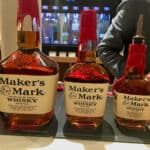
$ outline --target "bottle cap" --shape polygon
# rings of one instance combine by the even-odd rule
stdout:
[[[17,18],[17,25],[19,21],[22,22],[23,22],[25,16],[30,15],[32,19],[35,18],[37,22],[38,25],[40,25],[39,13],[38,2],[37,0],[18,0],[18,5],[19,9],[18,7]]]
[[[94,10],[83,10],[81,13],[80,29],[79,43],[84,43],[88,41],[89,40],[91,40],[95,42],[95,43],[97,42],[96,27],[96,11]]]
[[[144,17],[143,14],[140,14],[138,20],[137,29],[136,34],[137,35],[133,36],[132,43],[136,44],[140,44],[143,43],[144,45],[145,41],[144,36],[142,34],[143,25],[143,21]]]
[[[143,15],[141,13],[138,20],[137,29],[137,31],[135,36],[133,37],[132,42],[129,46],[129,50],[128,57],[126,64],[126,69],[124,70],[129,70],[129,67],[132,72],[133,68],[135,69],[136,68],[137,73],[142,75],[144,72],[146,68],[146,62],[145,64],[146,58],[146,47],[147,47],[145,43],[144,36],[142,36],[143,19]],[[132,67],[132,70],[131,69]]]

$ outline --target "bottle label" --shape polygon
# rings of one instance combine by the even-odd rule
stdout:
[[[94,50],[86,50],[86,54],[85,59],[86,62],[95,62],[96,58],[96,51]]]
[[[115,100],[114,105],[115,115],[122,118],[137,120],[150,120],[150,96],[146,95],[148,96],[142,95],[138,95],[128,94],[122,93],[115,91]]]
[[[54,75],[40,76],[20,75],[0,74],[0,111],[3,112],[8,113],[27,114],[44,114],[53,111],[56,88],[58,78],[58,74]]]
[[[69,33],[67,32],[62,32],[62,41],[66,41],[66,43],[69,39]]]
[[[68,115],[83,117],[102,117],[104,114],[107,97],[107,93],[109,84],[107,83],[102,84],[98,83],[78,83],[64,81],[65,89],[65,93],[66,111]]]

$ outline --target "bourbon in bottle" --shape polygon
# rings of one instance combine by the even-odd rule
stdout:
[[[141,35],[143,18],[142,14],[139,18],[139,21],[137,31],[137,35],[133,37],[133,40],[129,47],[129,51],[125,69],[123,77],[122,77],[115,82],[114,86],[115,102],[115,118],[116,122],[120,127],[124,127],[130,129],[141,130],[145,130],[149,126],[150,118],[150,84],[145,78],[144,72],[146,67],[146,45],[144,39],[145,38]]]
[[[56,88],[57,81],[59,72],[59,68],[57,63],[46,55],[39,49],[40,37],[40,23],[38,3],[37,0],[18,0],[17,26],[17,39],[18,49],[13,52],[6,58],[0,62],[0,110],[6,118],[7,123],[10,130],[18,130],[35,129],[40,127],[48,123],[51,119],[53,115],[54,107],[54,103]]]
[[[96,34],[96,12],[93,10],[84,10],[81,14],[80,30],[80,34],[78,46],[78,61],[69,68],[66,72],[64,76],[65,93],[65,97],[66,111],[67,120],[71,125],[75,125],[78,128],[96,128],[101,125],[103,119],[106,101],[108,87],[109,85],[109,76],[107,72],[101,65],[96,63],[96,41],[97,43]]]

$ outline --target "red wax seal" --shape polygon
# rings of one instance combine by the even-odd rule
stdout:
[[[40,25],[39,13],[38,2],[37,0],[18,0],[18,5],[19,9],[18,7],[17,18],[17,24],[20,20],[20,22],[23,22],[24,17],[28,15],[30,15],[32,19],[35,18],[37,22],[38,25]]]
[[[97,42],[96,27],[96,11],[94,10],[83,10],[81,13],[81,19],[80,26],[80,30],[79,43],[84,43],[88,41],[89,40],[91,40],[95,42],[95,43]]]
[[[130,44],[129,49],[128,60],[127,58],[126,66],[125,70],[129,70],[127,69],[131,67],[136,67],[139,74],[143,74],[144,71],[146,67],[145,60],[146,62],[146,45],[144,44]]]

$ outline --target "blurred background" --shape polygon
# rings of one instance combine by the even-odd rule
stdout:
[[[54,56],[75,56],[78,42],[79,31],[80,25],[80,14],[82,10],[94,9],[97,13],[97,36],[98,42],[100,42],[108,28],[114,15],[115,15],[117,5],[119,4],[120,0],[67,0],[42,0],[42,4],[41,8],[42,12],[41,14],[42,24],[42,41],[43,51],[48,54]]]
[[[44,53],[52,57],[59,63],[60,67],[60,81],[64,80],[63,79],[63,75],[66,69],[75,62],[75,59],[78,45],[78,41],[80,25],[80,14],[82,10],[94,9],[97,13],[97,38],[99,43],[105,34],[116,12],[116,9],[121,0],[63,0],[39,0],[39,7],[41,19],[41,44],[40,42],[41,49]],[[16,26],[17,4],[17,0],[0,0],[0,38],[1,60],[7,56],[13,51],[17,49],[16,38]],[[102,63],[98,57],[97,59],[98,63]]]

